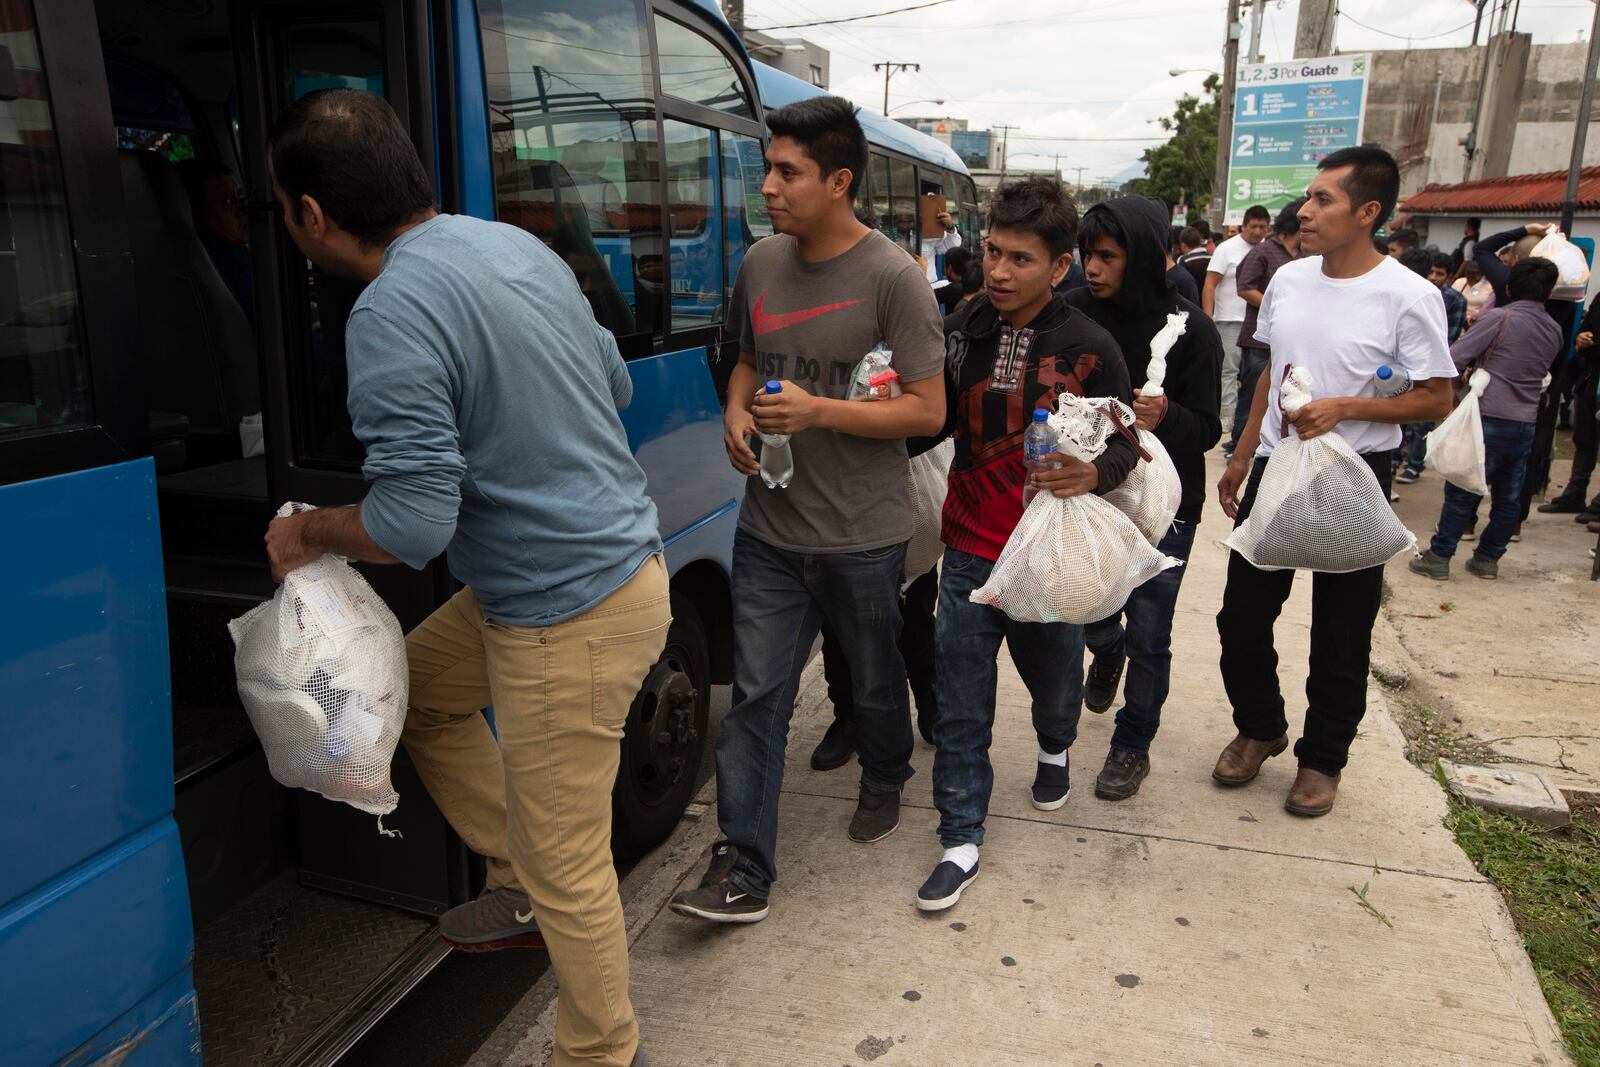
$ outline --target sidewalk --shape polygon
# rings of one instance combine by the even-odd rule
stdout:
[[[632,993],[653,1064],[741,1067],[1029,1067],[1170,1064],[1565,1064],[1570,1062],[1497,891],[1480,877],[1439,822],[1447,809],[1437,784],[1410,764],[1377,686],[1334,813],[1313,822],[1289,816],[1281,805],[1294,771],[1292,755],[1269,761],[1257,782],[1241,790],[1221,790],[1208,777],[1215,756],[1233,732],[1218,672],[1215,616],[1224,580],[1226,521],[1213,504],[1204,521],[1178,609],[1173,692],[1142,792],[1120,805],[1095,799],[1091,783],[1106,751],[1113,718],[1085,713],[1073,757],[1074,794],[1063,810],[1040,814],[1027,800],[1035,753],[1024,690],[1004,656],[994,748],[996,783],[980,877],[952,910],[927,916],[915,910],[912,895],[939,855],[930,790],[931,748],[919,742],[898,832],[872,847],[853,844],[844,836],[857,791],[853,769],[814,773],[806,760],[831,716],[817,663],[812,664],[797,707],[784,789],[778,882],[767,921],[748,927],[712,927],[666,911],[669,894],[698,880],[717,829],[712,809],[646,862],[624,890],[633,945]],[[1309,582],[1302,579],[1277,628],[1292,723],[1299,719],[1308,639]],[[545,1063],[554,1015],[550,1006],[510,1052],[491,1061],[521,1067]],[[1388,926],[1356,898],[1362,887]]]

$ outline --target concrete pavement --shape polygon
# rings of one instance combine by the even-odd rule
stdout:
[[[632,994],[654,1064],[741,1067],[1052,1067],[1063,1064],[1561,1064],[1570,1062],[1497,890],[1480,877],[1440,823],[1447,809],[1439,786],[1403,758],[1404,743],[1376,687],[1333,814],[1307,822],[1281,809],[1294,769],[1291,755],[1269,761],[1256,783],[1239,790],[1220,790],[1208,777],[1215,756],[1233,732],[1218,672],[1215,617],[1225,573],[1225,520],[1213,505],[1203,524],[1178,609],[1173,692],[1152,754],[1153,770],[1137,797],[1115,805],[1094,798],[1091,784],[1109,743],[1112,718],[1085,713],[1073,757],[1074,794],[1064,809],[1040,814],[1027,800],[1035,752],[1024,691],[1004,656],[993,753],[996,781],[981,875],[954,909],[928,916],[915,910],[912,895],[939,855],[930,790],[931,747],[919,743],[897,833],[873,846],[855,845],[844,834],[855,800],[854,771],[812,772],[806,760],[832,714],[816,662],[798,701],[784,787],[778,882],[767,921],[748,927],[713,927],[664,910],[670,893],[699,879],[717,827],[709,809],[637,869],[624,888],[633,953]],[[542,1065],[548,1056],[553,1014],[548,983],[531,995],[520,1018],[532,1028],[483,1047],[473,1064]],[[1300,709],[1308,638],[1309,582],[1301,578],[1277,630],[1285,692]]]

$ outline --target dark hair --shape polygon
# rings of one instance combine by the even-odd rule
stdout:
[[[1169,231],[1169,250],[1175,254],[1180,246],[1181,237],[1184,227],[1176,225],[1171,225]]]
[[[797,142],[809,158],[817,163],[824,180],[841,169],[848,169],[851,174],[849,193],[853,200],[858,194],[866,171],[868,156],[867,140],[858,119],[856,106],[837,96],[824,96],[801,100],[766,113],[766,127],[771,137],[787,137]]]
[[[362,90],[336,88],[310,91],[288,107],[272,127],[268,141],[273,177],[286,195],[296,223],[300,221],[300,197],[311,196],[332,221],[368,248],[383,242],[410,219],[434,205],[430,179],[398,115],[382,97]]]
[[[944,253],[943,267],[946,272],[954,271],[959,278],[965,271],[967,265],[974,257],[972,252],[967,247],[954,247]]]
[[[1209,238],[1212,234],[1211,224],[1207,218],[1201,217],[1193,224],[1193,228],[1197,229],[1203,238]]]
[[[1373,232],[1385,224],[1393,213],[1398,198],[1400,178],[1398,165],[1388,152],[1375,146],[1364,145],[1342,149],[1330,154],[1319,162],[1318,170],[1330,170],[1350,167],[1352,171],[1341,180],[1340,184],[1350,198],[1353,210],[1358,210],[1367,203],[1375,201],[1379,204],[1379,210],[1372,227]]]
[[[1445,270],[1447,274],[1453,272],[1454,264],[1451,256],[1441,251],[1435,251],[1432,255],[1432,267],[1436,269],[1441,269]]]
[[[1387,237],[1387,244],[1400,244],[1403,249],[1416,249],[1420,243],[1420,238],[1414,229],[1403,227],[1391,231]]]
[[[1401,265],[1425,278],[1432,268],[1433,264],[1433,256],[1424,250],[1416,248],[1408,248],[1398,257]]]
[[[1202,247],[1205,242],[1204,236],[1197,226],[1187,226],[1181,232],[1179,238],[1180,245],[1196,248]]]
[[[1268,210],[1264,205],[1257,204],[1251,206],[1244,211],[1243,220],[1246,224],[1253,220],[1271,221],[1272,216]]]
[[[1129,245],[1124,230],[1112,211],[1107,209],[1096,210],[1090,209],[1082,218],[1078,229],[1077,242],[1080,252],[1086,257],[1094,247],[1103,239],[1108,238],[1126,251]]]
[[[1074,247],[1079,221],[1077,208],[1059,179],[1040,175],[1014,181],[999,187],[992,196],[988,220],[990,229],[1002,227],[1032,233],[1041,238],[1052,258],[1071,253]]]
[[[206,202],[206,186],[210,181],[221,178],[232,182],[234,178],[232,171],[216,160],[199,158],[189,158],[176,163],[176,171],[185,190],[191,211],[191,221],[197,224]]]
[[[1371,237],[1375,250],[1381,254],[1388,256],[1388,241],[1386,237],[1373,233]]]
[[[961,274],[961,284],[963,296],[975,294],[981,291],[984,286],[984,272],[982,260],[976,256],[972,256]]]
[[[1273,223],[1273,231],[1280,235],[1290,235],[1298,233],[1300,226],[1298,215],[1299,210],[1306,204],[1308,198],[1303,196],[1292,201],[1280,210]]]
[[[1511,301],[1524,300],[1546,301],[1559,280],[1559,270],[1553,262],[1542,257],[1526,257],[1511,268],[1506,285]]]

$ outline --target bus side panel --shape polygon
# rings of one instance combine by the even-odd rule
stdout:
[[[0,916],[0,1034],[5,1034],[0,1065],[87,1064],[122,1048],[130,1053],[118,1062],[127,1067],[139,1064],[199,1064],[198,1042],[181,1038],[191,1026],[175,1026],[162,1041],[145,1048],[153,1026],[193,1001],[193,986],[188,967],[192,949],[185,869],[177,827],[167,816],[9,907]],[[194,1049],[173,1060],[155,1054],[156,1050],[170,1048],[175,1034],[178,1049]]]
[[[621,413],[631,448],[648,478],[648,490],[657,507],[662,539],[670,544],[689,532],[710,524],[725,530],[726,548],[712,556],[725,564],[732,540],[730,515],[735,515],[744,491],[745,478],[730,467],[722,441],[722,413],[708,365],[706,348],[700,347],[639,359],[627,363],[635,387],[631,404]],[[678,552],[669,552],[669,562],[677,563]]]
[[[5,610],[0,622],[0,810],[9,813],[0,823],[0,908],[173,811],[172,735],[166,613],[153,462],[142,460],[0,487],[0,589],[5,589]]]

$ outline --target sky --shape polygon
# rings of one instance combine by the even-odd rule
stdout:
[[[837,25],[769,30],[779,37],[805,37],[831,50],[831,89],[867,108],[883,110],[883,74],[872,70],[873,62],[918,63],[922,69],[892,75],[889,106],[895,116],[944,115],[967,119],[974,130],[1010,123],[1009,148],[1012,166],[1050,169],[1058,152],[1066,180],[1091,184],[1124,174],[1147,147],[1166,139],[1155,119],[1171,113],[1180,94],[1199,93],[1207,70],[1220,70],[1227,6],[1225,0],[952,0],[930,8]],[[1341,0],[1335,43],[1338,52],[1470,45],[1475,8],[1473,0]],[[746,0],[746,24],[754,30],[852,16],[924,3],[928,0]],[[1595,12],[1590,0],[1512,0],[1519,31],[1531,33],[1536,44],[1586,40]],[[1292,58],[1298,0],[1265,0],[1261,50],[1268,62]],[[1240,52],[1247,50],[1250,29],[1246,19]],[[1201,70],[1170,77],[1171,68]]]

